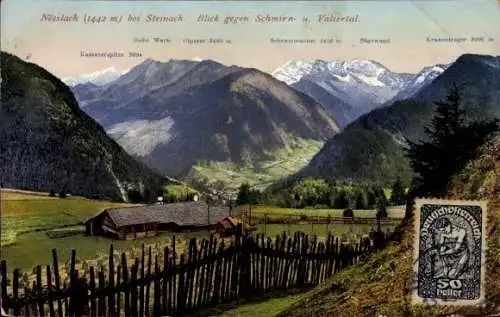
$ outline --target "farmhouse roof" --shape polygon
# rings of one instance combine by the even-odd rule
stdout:
[[[152,213],[159,223],[175,223],[181,226],[199,226],[216,224],[221,219],[229,215],[229,207],[220,207],[208,206],[204,201],[198,201],[196,202],[174,203],[170,204],[151,206],[147,209]]]
[[[108,209],[107,212],[110,217],[117,227],[126,226],[136,224],[143,224],[158,223],[157,219],[149,213],[143,210],[144,207],[127,207],[129,208],[124,208]]]
[[[208,207],[206,203],[202,201],[197,202],[190,202],[176,203],[157,205],[150,205],[134,207],[118,208],[109,209],[105,210],[113,221],[117,227],[139,224],[156,223],[174,223],[180,226],[197,226],[212,225],[229,215],[229,207],[216,207],[212,206]]]

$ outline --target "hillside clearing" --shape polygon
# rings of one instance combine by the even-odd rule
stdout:
[[[262,162],[260,168],[256,169],[252,167],[241,167],[234,164],[224,162],[208,162],[208,164],[199,164],[193,167],[193,172],[196,177],[205,177],[210,180],[209,184],[219,181],[225,183],[227,189],[237,189],[242,183],[247,182],[252,186],[256,185],[259,189],[263,190],[268,185],[281,178],[292,174],[304,167],[321,148],[323,146],[323,142],[311,140],[305,140],[301,139],[297,142],[296,146],[276,151],[273,155],[275,159],[270,161]]]

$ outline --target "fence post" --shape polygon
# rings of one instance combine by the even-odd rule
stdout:
[[[4,307],[7,307],[4,312],[8,313],[8,301],[9,299],[7,295],[7,264],[6,260],[2,260],[0,266],[0,275],[1,291],[0,289],[1,294],[0,305],[0,309],[3,315],[4,309]]]
[[[62,290],[61,287],[60,275],[59,270],[59,266],[58,262],[57,251],[56,249],[52,249],[53,269],[54,272],[55,290],[59,296]],[[62,301],[58,299],[57,303],[58,317],[63,317],[63,308]]]
[[[239,288],[240,292],[238,297],[241,298],[241,297],[245,298],[251,293],[250,272],[250,265],[251,267],[250,258],[250,252],[252,252],[251,237],[248,235],[242,235],[238,238],[241,242],[239,246],[239,250],[235,250],[240,253],[239,259],[240,263],[239,262],[240,273]]]
[[[70,286],[71,291],[69,307],[69,316],[88,316],[90,311],[88,303],[88,290],[87,281],[86,277],[79,277],[78,269],[74,271],[71,277]]]
[[[78,279],[77,290],[78,301],[77,302],[78,305],[76,309],[77,314],[75,315],[80,316],[89,316],[90,309],[89,304],[88,293],[89,291],[86,277],[82,277]]]

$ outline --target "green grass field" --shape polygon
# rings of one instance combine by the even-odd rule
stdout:
[[[22,233],[45,230],[77,225],[105,208],[121,206],[132,206],[129,204],[125,204],[91,200],[79,197],[70,197],[62,199],[55,197],[49,197],[48,194],[22,191],[1,191],[2,226],[1,245],[2,247],[16,242],[17,236]]]
[[[288,235],[293,235],[294,232],[301,231],[307,234],[315,235],[319,237],[325,237],[330,233],[336,237],[342,238],[343,241],[349,240],[350,241],[357,241],[361,236],[369,233],[373,229],[377,228],[376,223],[372,224],[310,224],[260,224],[256,226],[258,233],[263,233],[267,236],[275,237],[276,235],[280,235],[284,232]],[[392,232],[395,226],[393,225],[382,225],[382,232]]]
[[[142,243],[149,244],[168,244],[173,235],[165,234],[154,237],[131,241],[113,240],[101,237],[87,237],[83,235],[84,227],[79,224],[106,208],[124,206],[134,206],[130,204],[116,203],[91,200],[79,197],[71,197],[65,198],[49,197],[47,193],[38,193],[37,192],[1,190],[2,228],[1,242],[2,246],[1,258],[7,260],[10,268],[16,267],[25,270],[30,270],[36,265],[44,265],[51,264],[52,260],[51,250],[57,248],[61,263],[69,259],[71,249],[76,249],[78,258],[83,259],[100,257],[107,254],[111,243],[113,243],[116,250],[125,250],[136,247],[140,247]],[[51,233],[59,231],[76,231],[77,234],[61,238],[50,238]],[[195,236],[206,236],[207,232],[196,232],[176,235],[182,240]]]
[[[6,259],[10,270],[14,268],[19,268],[27,272],[31,272],[32,268],[38,265],[52,265],[52,248],[58,251],[59,262],[64,263],[70,259],[71,250],[75,248],[77,257],[79,260],[105,258],[109,253],[110,244],[113,244],[115,250],[119,252],[123,252],[138,248],[144,243],[145,245],[156,244],[169,247],[173,234],[164,233],[155,237],[133,240],[113,240],[109,238],[101,237],[89,237],[83,235],[83,227],[80,227],[80,234],[62,238],[49,238],[48,231],[40,232],[33,232],[20,235],[17,238],[16,243],[2,248],[2,259]],[[208,232],[205,231],[186,233],[175,233],[179,246],[184,245],[186,240],[192,237],[201,237],[208,236]]]
[[[284,217],[289,216],[298,216],[303,215],[315,217],[328,217],[329,214],[332,217],[343,217],[343,210],[337,209],[304,209],[284,208],[269,206],[263,206],[259,205],[252,208],[252,216],[262,216],[266,215],[273,216],[280,216]],[[405,206],[394,206],[392,207],[388,207],[388,218],[400,219],[404,218],[405,212]],[[361,218],[374,218],[376,214],[376,210],[354,210],[354,216]]]
[[[35,265],[43,265],[52,264],[51,252],[53,248],[57,249],[61,262],[65,262],[69,257],[71,249],[76,249],[78,259],[92,259],[106,255],[112,242],[118,251],[139,247],[143,243],[168,245],[173,234],[163,233],[156,237],[140,239],[133,241],[112,240],[108,238],[84,236],[82,223],[91,216],[95,215],[105,208],[134,205],[91,200],[79,197],[70,197],[63,199],[55,197],[49,197],[47,193],[36,193],[35,192],[17,191],[2,191],[1,196],[2,220],[2,233],[1,237],[2,249],[1,258],[7,260],[10,269],[15,267],[30,271]],[[324,237],[327,233],[326,225],[269,225],[259,225],[258,230],[272,236],[286,232],[302,231]],[[323,216],[327,215],[338,216],[343,212],[339,210],[305,210],[287,209],[263,206],[259,206],[253,209],[253,216],[262,216],[267,213],[271,217],[279,217],[304,213]],[[332,225],[330,229],[334,235],[342,236],[351,235],[361,235],[370,231],[372,225]],[[207,232],[203,231],[176,235],[182,240],[198,236],[206,236]],[[374,211],[355,211],[355,216],[371,216]],[[70,236],[63,236],[69,231]]]
[[[270,299],[257,303],[253,303],[245,304],[238,306],[233,309],[228,310],[217,316],[224,317],[258,317],[263,316],[270,317],[274,316],[283,310],[287,307],[295,303],[300,299],[300,295],[292,295],[288,296]]]

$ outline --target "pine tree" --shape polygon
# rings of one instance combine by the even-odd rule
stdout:
[[[453,175],[462,169],[474,156],[476,151],[493,133],[499,129],[499,124],[497,119],[489,121],[477,122],[465,124],[465,112],[461,108],[462,98],[462,88],[455,85],[448,91],[446,99],[435,103],[437,107],[429,127],[424,128],[428,140],[415,143],[408,140],[407,156],[410,160],[411,167],[418,176],[414,183],[419,185],[412,189],[411,197],[420,196],[442,197],[446,195],[449,183]]]
[[[361,210],[366,209],[366,205],[364,196],[361,190],[357,190],[356,194],[355,207],[356,209]]]
[[[392,187],[391,198],[390,198],[392,206],[393,205],[404,205],[406,201],[406,194],[405,189],[402,183],[401,179],[398,178],[395,182]]]
[[[375,207],[376,201],[376,196],[374,191],[373,188],[366,187],[367,202],[366,207],[370,209]]]
[[[240,187],[237,196],[237,205],[242,205],[252,203],[250,202],[251,198],[250,187],[248,183],[243,183]]]
[[[383,199],[379,198],[377,199],[376,208],[377,212],[376,214],[376,218],[379,219],[383,219],[387,218],[388,215],[387,210],[387,205],[385,201]]]
[[[374,186],[372,190],[374,194],[375,198],[375,201],[374,205],[378,204],[377,203],[377,199],[378,201],[379,199],[384,201],[385,205],[388,205],[388,200],[385,194],[384,190],[381,186],[377,185],[378,186]]]
[[[346,193],[345,189],[341,189],[335,199],[334,204],[334,208],[337,209],[341,209],[348,208],[349,206],[349,202],[347,192]]]
[[[387,218],[388,215],[387,210],[387,204],[385,199],[379,197],[377,200],[376,205],[377,214],[376,212],[377,226],[377,231],[380,232],[381,232],[381,220]]]

